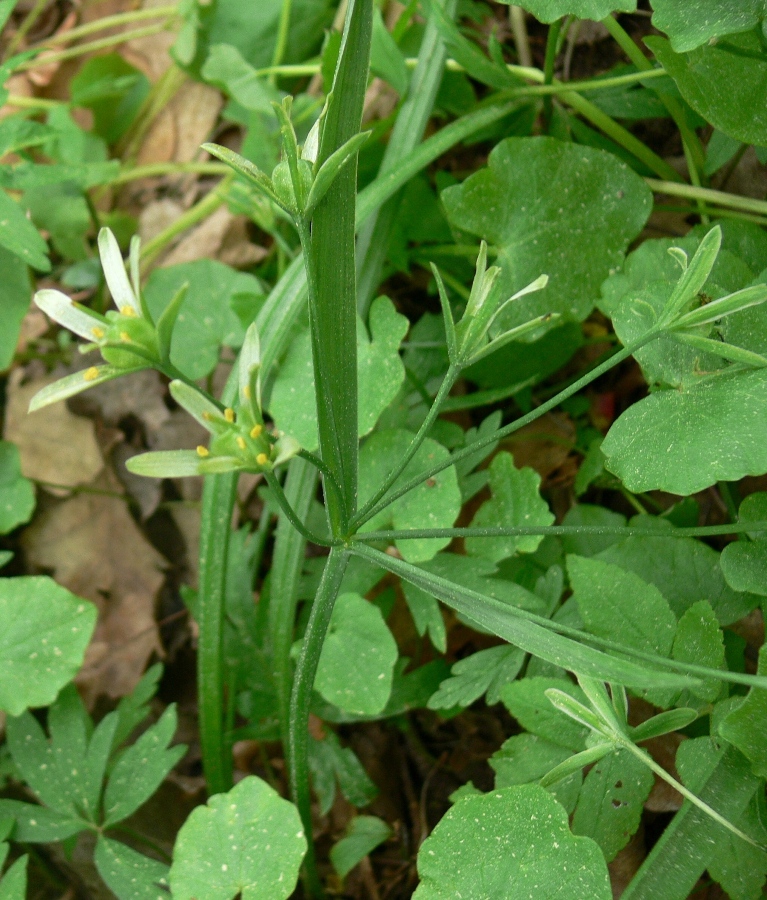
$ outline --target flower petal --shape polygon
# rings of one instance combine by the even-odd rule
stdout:
[[[105,320],[97,314],[89,311],[73,302],[68,296],[59,291],[51,289],[47,289],[36,292],[34,296],[34,303],[52,319],[69,330],[91,342],[103,336]]]
[[[199,471],[203,474],[221,474],[232,471],[243,469],[243,465],[242,460],[232,456],[214,456],[212,455],[200,460]]]
[[[125,313],[127,308],[133,311],[127,315],[141,316],[140,304],[135,296],[127,275],[123,258],[116,239],[110,229],[102,227],[98,237],[99,252],[106,281],[115,303],[120,312]]]
[[[161,478],[186,477],[200,474],[200,464],[202,460],[194,450],[174,450],[172,451],[159,451],[143,453],[129,458],[125,464],[127,469],[134,474],[150,477]]]
[[[179,380],[173,380],[168,387],[174,399],[207,430],[212,433],[219,433],[211,425],[212,421],[217,420],[221,422],[225,421],[222,411],[202,394],[187,384]]]
[[[92,387],[126,374],[126,370],[109,365],[100,365],[91,367],[64,377],[46,386],[34,395],[30,403],[29,412],[33,412],[58,401],[66,399]],[[135,371],[145,367],[141,366],[131,371]]]
[[[289,435],[283,435],[275,442],[275,447],[277,454],[273,464],[275,467],[289,460],[297,455],[302,449],[300,444],[296,439]]]
[[[259,369],[261,362],[261,354],[259,333],[255,323],[251,323],[247,330],[239,358],[239,402],[242,403],[246,400],[253,399],[257,409],[260,409],[260,397],[250,398],[253,387],[251,377],[254,369]],[[257,396],[259,392],[259,379],[256,378],[255,384]]]

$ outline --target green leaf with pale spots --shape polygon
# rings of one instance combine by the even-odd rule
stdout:
[[[12,715],[19,715],[28,707],[39,707],[52,703],[61,688],[74,677],[80,666],[95,625],[97,612],[94,605],[74,595],[46,576],[0,578],[0,620],[3,624],[0,634],[0,668],[3,674],[0,680],[0,708]]]
[[[379,608],[356,593],[345,593],[337,598],[321,653],[314,686],[324,699],[348,712],[365,715],[375,715],[383,710],[390,697],[394,668],[398,655],[397,646]]]
[[[423,482],[370,519],[360,530],[365,531],[378,530],[392,527],[396,529],[447,528],[452,526],[460,511],[462,503],[455,467],[450,466]],[[361,447],[359,469],[359,506],[363,505],[375,492],[406,451],[414,435],[401,428],[375,432]],[[392,490],[424,470],[448,458],[449,450],[428,437],[420,447],[400,478],[394,484]],[[410,562],[423,562],[429,560],[450,542],[450,538],[395,541],[396,546],[404,558]]]
[[[567,678],[529,677],[511,683],[501,690],[501,700],[510,712],[527,731],[575,753],[582,751],[589,733],[588,728],[565,715],[552,705],[545,693],[546,689],[556,689],[564,692],[586,706],[589,702],[581,689]]]
[[[0,534],[5,534],[29,520],[35,507],[35,494],[32,482],[22,475],[19,453],[15,445],[6,441],[0,441]]]
[[[764,51],[763,39],[756,29],[745,33],[731,34],[712,45],[701,46],[687,53],[676,53],[668,41],[660,37],[649,37],[644,40],[663,67],[674,80],[682,96],[692,108],[717,129],[742,142],[761,146],[767,144],[767,106],[754,100],[765,96],[767,89],[767,56]]]
[[[598,636],[615,640],[628,647],[662,656],[670,656],[677,625],[677,620],[668,603],[656,587],[620,567],[599,560],[570,555],[567,559],[568,574],[579,612],[588,631]]]
[[[233,900],[241,895],[241,900],[286,900],[295,890],[299,870],[307,845],[299,815],[294,805],[281,798],[274,789],[256,776],[248,776],[227,793],[214,795],[205,806],[197,807],[183,825],[177,837],[169,879],[174,900]]]
[[[96,867],[103,880],[119,900],[168,900],[168,866],[154,859],[145,856],[123,844],[100,835],[97,842],[94,857]]]
[[[431,709],[449,709],[468,706],[488,691],[488,703],[496,702],[503,687],[514,680],[521,669],[525,659],[525,653],[512,645],[502,645],[478,651],[454,664],[451,670],[451,677],[441,682],[438,690],[429,700],[427,705]]]
[[[629,243],[639,234],[652,208],[652,195],[642,180],[623,163],[605,151],[543,137],[505,139],[490,153],[489,166],[470,176],[463,184],[445,189],[441,195],[450,221],[455,227],[480,236],[499,249],[497,264],[502,267],[501,290],[507,298],[542,274],[550,276],[547,288],[516,300],[499,316],[498,329],[511,328],[547,312],[558,312],[568,321],[582,321],[592,310],[603,279],[620,266]]]
[[[5,191],[0,189],[0,246],[21,259],[24,263],[41,272],[49,272],[51,267],[47,254],[47,245],[35,227],[25,214],[21,206],[10,197]]]
[[[767,11],[765,0],[683,0],[653,0],[652,6],[654,11],[652,21],[655,27],[669,36],[673,49],[679,53],[695,49],[714,38],[750,30],[765,18]]]
[[[597,845],[590,838],[576,837],[570,832],[564,808],[542,788],[536,785],[524,785],[496,790],[482,796],[463,799],[451,808],[422,845],[418,855],[418,866],[421,882],[414,895],[414,900],[513,900],[552,900],[563,897],[608,900],[612,896],[605,861]]]
[[[684,496],[698,492],[720,481],[736,481],[747,475],[760,475],[767,472],[767,371],[761,370],[721,374],[704,379],[681,390],[658,391],[629,407],[612,426],[601,448],[606,458],[606,468],[617,476],[630,491],[637,493],[652,490],[662,490]]]
[[[719,734],[727,741],[737,747],[750,762],[753,773],[761,777],[767,777],[767,742],[764,737],[767,732],[767,689],[751,688],[745,700],[734,710],[727,715],[719,726]],[[759,654],[758,674],[762,675],[767,673],[767,645],[763,645]]]
[[[608,862],[612,861],[616,855],[627,843],[639,825],[644,804],[654,784],[654,776],[649,768],[625,749],[606,755],[593,766],[583,782],[572,822],[572,833],[589,837],[596,841]]]
[[[492,460],[489,471],[490,486],[492,497],[483,504],[474,517],[470,527],[522,527],[545,526],[552,524],[555,518],[539,494],[540,477],[534,469],[527,467],[520,469],[516,468],[512,455],[506,452],[499,452]],[[533,553],[543,540],[543,536],[503,537],[481,537],[467,538],[465,544],[467,553],[474,556],[482,556],[496,563],[519,552]]]
[[[189,286],[174,326],[171,348],[171,362],[190,378],[196,380],[210,374],[217,364],[221,345],[240,348],[246,330],[229,303],[235,295],[262,295],[261,284],[254,276],[236,270],[217,261],[204,259],[153,270],[144,288],[144,298],[155,322],[185,283]]]
[[[0,246],[0,270],[4,274],[0,283],[0,306],[3,311],[3,326],[0,330],[0,371],[4,371],[11,365],[18,342],[22,321],[28,310],[33,291],[28,267],[24,260],[12,253],[4,247]]]
[[[524,9],[532,13],[539,21],[549,24],[562,17],[571,15],[581,19],[589,19],[598,21],[613,12],[634,12],[636,8],[636,0],[524,0],[519,5]],[[510,4],[512,0],[500,0],[500,2]]]
[[[724,639],[715,614],[709,603],[702,600],[689,607],[679,620],[673,646],[672,655],[676,660],[717,669],[726,669]],[[690,693],[696,698],[712,704],[722,693],[722,684],[712,679],[702,682],[701,686],[691,689]],[[696,705],[688,702],[684,705]]]
[[[767,532],[758,532],[751,535],[752,541],[741,540],[732,542],[725,547],[721,555],[721,568],[728,585],[735,590],[746,591],[763,596],[767,596]],[[767,521],[767,492],[757,492],[746,497],[739,509],[738,518],[739,522],[758,521]]]
[[[358,410],[358,435],[363,436],[371,431],[384,410],[396,396],[404,380],[405,370],[399,355],[399,345],[409,326],[406,318],[398,313],[388,298],[379,296],[371,307],[369,321],[371,337],[360,318],[357,323],[357,361],[359,401]],[[318,445],[317,421],[310,333],[306,330],[300,333],[292,342],[274,383],[269,402],[269,410],[280,430],[296,438],[305,449],[314,450]]]

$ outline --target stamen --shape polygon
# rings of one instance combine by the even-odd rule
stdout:
[[[210,452],[207,448],[201,445],[196,446],[196,451],[199,457],[204,458],[209,456]]]
[[[235,419],[235,414],[232,408],[226,408],[224,411],[224,417],[228,423],[233,423]]]
[[[91,329],[93,336],[98,340],[102,339],[105,335],[105,332],[103,328],[96,326]]]
[[[212,421],[214,417],[211,413],[207,411],[203,411],[202,414],[202,418],[206,421]]]
[[[126,331],[122,331],[121,333],[120,331],[120,338],[122,342],[131,342],[131,339],[132,340],[130,336]]]
[[[245,398],[249,400],[251,397],[251,390],[249,385],[245,385],[242,390],[242,393]]]
[[[83,375],[84,380],[88,381],[92,381],[98,378],[99,374],[99,370],[96,366],[92,366],[86,370]]]
[[[246,450],[247,447],[245,439],[241,436],[238,436],[236,439],[237,446],[242,450]]]
[[[264,453],[259,453],[256,458],[256,462],[260,465],[265,465],[268,461],[268,456]]]
[[[250,430],[250,438],[257,439],[261,434],[263,429],[263,425],[257,424]]]
[[[132,306],[126,305],[121,307],[119,311],[121,314],[127,317],[136,317],[136,311]]]

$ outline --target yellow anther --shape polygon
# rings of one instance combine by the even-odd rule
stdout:
[[[209,456],[210,452],[207,448],[201,445],[196,446],[196,451],[199,457],[204,458]]]
[[[99,370],[96,366],[92,366],[86,370],[83,375],[84,380],[88,381],[92,381],[99,377]]]
[[[211,413],[207,411],[203,411],[202,414],[202,418],[206,421],[212,421],[214,417]]]
[[[122,342],[131,342],[131,338],[129,334],[125,331],[121,331],[120,334],[120,338]]]
[[[228,423],[233,423],[235,419],[235,415],[234,410],[230,408],[226,408],[224,411],[224,417]]]
[[[98,340],[102,339],[105,335],[105,332],[103,328],[97,326],[91,329],[93,336]]]
[[[268,461],[268,456],[264,453],[259,453],[256,458],[256,462],[260,465],[265,465]]]
[[[119,311],[123,315],[127,317],[136,317],[136,310],[131,306],[128,305],[121,307]]]
[[[250,432],[250,438],[257,439],[261,435],[263,428],[262,424],[257,424],[253,426]]]
[[[242,395],[243,393],[244,398],[249,400],[251,397],[251,390],[249,385],[245,385],[242,390]]]
[[[237,436],[236,441],[238,447],[242,450],[246,450],[247,446],[245,439],[241,436]]]

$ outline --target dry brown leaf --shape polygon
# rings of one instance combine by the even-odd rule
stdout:
[[[174,62],[169,51],[176,39],[177,27],[128,41],[121,47],[121,53],[126,60],[145,74],[152,82],[156,82]],[[140,7],[146,9],[167,5],[167,0],[145,0]],[[135,4],[131,3],[129,8],[134,8]]]
[[[31,343],[44,335],[50,329],[50,324],[44,313],[36,307],[29,309],[21,323],[16,351],[17,354],[23,353]]]
[[[29,402],[35,393],[54,379],[49,378],[22,384],[23,371],[18,368],[9,376],[4,437],[19,447],[23,475],[33,480],[60,488],[68,488],[89,483],[102,471],[104,463],[95,435],[93,422],[70,412],[65,403],[58,403],[33,413],[28,413]]]
[[[94,494],[81,494],[56,505],[41,514],[23,534],[22,541],[29,563],[35,567],[51,571],[57,581],[78,595],[93,601],[99,609],[98,623],[82,669],[77,679],[90,705],[101,694],[120,698],[134,689],[153,653],[161,654],[162,650],[154,614],[157,595],[164,580],[162,570],[167,564],[163,557],[148,543],[129,514],[125,501],[119,497]]]
[[[508,450],[513,454],[515,465],[519,468],[527,466],[532,467],[545,479],[565,462],[575,442],[575,427],[569,418],[561,414],[549,413],[515,433],[501,444],[502,449]]]
[[[165,267],[182,263],[186,263],[201,259],[215,257],[235,267],[252,265],[262,260],[267,254],[266,250],[251,243],[247,238],[245,227],[245,217],[234,215],[223,205],[180,241],[162,260],[160,266]]]
[[[139,151],[137,164],[144,164],[170,161],[181,162],[190,162],[198,158],[200,145],[209,138],[216,124],[223,101],[220,92],[208,86],[190,81],[183,84],[172,100],[153,123]]]
[[[163,198],[150,203],[144,207],[139,215],[139,226],[138,231],[142,244],[146,244],[156,237],[172,224],[184,212],[184,208],[178,201],[168,198]]]

